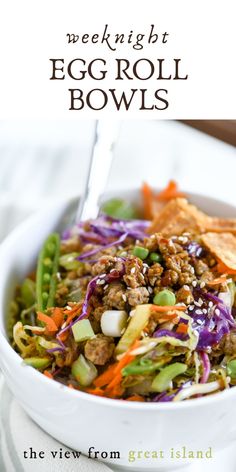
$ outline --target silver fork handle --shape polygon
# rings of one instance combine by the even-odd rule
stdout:
[[[120,125],[119,121],[100,120],[96,122],[94,140],[90,160],[87,178],[83,194],[80,200],[76,216],[76,223],[92,218],[96,218],[99,212],[99,208],[100,198],[104,191],[108,178],[113,158],[113,150],[114,144],[117,138]]]

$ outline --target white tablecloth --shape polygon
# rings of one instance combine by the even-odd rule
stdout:
[[[8,389],[3,379],[2,374],[0,374],[0,472],[79,472],[108,472],[112,470],[104,464],[87,458],[81,455],[78,459],[72,458],[62,459],[58,458],[60,451],[63,453],[71,450],[61,444],[48,435],[32,421],[18,404]],[[29,454],[30,448],[37,453],[44,450],[45,457],[41,459],[37,457],[36,459],[24,458],[24,451]],[[58,451],[55,459],[51,451]]]

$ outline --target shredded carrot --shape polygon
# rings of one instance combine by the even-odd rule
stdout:
[[[79,316],[82,310],[82,304],[78,304],[71,310],[64,310],[64,314],[67,315],[68,315],[65,324],[66,322],[66,325],[70,324],[71,321],[77,316]],[[90,306],[87,310],[87,316],[88,318],[92,310]]]
[[[176,181],[170,180],[165,189],[164,189],[156,196],[156,200],[160,202],[167,202],[172,199],[174,198],[181,197],[185,197],[185,194],[179,191],[178,188]]]
[[[181,333],[186,334],[188,330],[188,325],[183,323],[180,323],[177,328],[176,331],[177,333]]]
[[[219,277],[218,277],[215,279],[211,281],[207,282],[207,285],[212,286],[224,283],[227,281],[227,275],[223,275]]]
[[[152,207],[153,203],[153,197],[154,199],[153,193],[151,188],[147,183],[143,183],[141,190],[143,199],[144,213],[144,217],[149,220],[152,219],[153,215]]]
[[[126,352],[120,360],[116,365],[114,369],[114,373],[113,377],[111,381],[107,386],[106,390],[112,390],[118,385],[119,385],[122,379],[122,374],[121,372],[124,367],[132,361],[135,357],[136,356],[131,354],[131,351],[139,347],[140,343],[137,339],[133,344]]]
[[[126,401],[136,401],[143,402],[145,401],[143,397],[141,395],[135,394],[131,396],[127,398],[126,397]]]
[[[82,306],[81,303],[74,304],[72,305],[69,301],[68,305],[70,308],[71,309],[67,309],[67,308],[63,310],[64,315],[71,315],[73,313],[78,311],[81,307]]]
[[[157,320],[160,324],[165,322],[167,321],[171,321],[171,323],[176,324],[179,322],[180,317],[178,316],[174,313],[165,313],[167,314],[162,314],[161,317],[158,316],[158,320]],[[156,311],[154,317],[155,319],[155,315],[158,315],[158,314]]]
[[[226,273],[232,275],[230,274],[234,275],[236,274],[236,270],[228,268],[223,262],[219,261],[216,267],[216,270],[220,273],[224,274]]]
[[[71,321],[79,314],[78,311],[73,311],[75,312],[71,312],[69,316],[68,314],[68,316],[65,323],[66,323],[66,325],[70,324]]]
[[[152,311],[156,311],[161,313],[164,312],[173,311],[177,310],[184,311],[186,310],[186,306],[182,305],[168,306],[164,306],[152,305],[151,309]]]
[[[93,384],[98,388],[103,387],[109,383],[112,379],[114,376],[114,370],[117,365],[117,363],[110,365],[105,372],[104,372],[94,380]]]
[[[121,397],[123,394],[125,390],[120,384],[118,384],[108,391],[106,391],[106,395],[110,398],[114,398]]]
[[[49,333],[53,333],[57,331],[58,329],[58,328],[55,322],[50,316],[46,315],[45,314],[41,312],[37,312],[37,316],[38,320],[44,322],[46,326],[47,330]]]
[[[61,339],[59,340],[63,342],[66,341],[67,337],[68,339],[69,333],[69,329],[66,331],[65,331],[58,336],[58,338]]]
[[[44,370],[43,374],[47,377],[51,379],[53,379],[53,375],[47,370]]]
[[[57,307],[56,306],[53,310],[51,317],[55,323],[58,329],[59,328],[60,328],[64,320],[63,310],[61,308]]]
[[[136,349],[140,346],[140,342],[139,340],[135,340],[135,341],[132,345],[126,352],[122,357],[115,367],[114,372],[116,374],[120,372],[129,362],[131,362],[135,356],[131,354],[132,351]]]
[[[88,393],[98,396],[104,396],[105,394],[103,390],[99,388],[91,389],[93,388],[87,388],[85,389],[86,393]]]

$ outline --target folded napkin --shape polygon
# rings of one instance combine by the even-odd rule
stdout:
[[[18,404],[5,384],[2,374],[0,372],[0,472],[91,472],[112,472],[111,468],[100,462],[89,459],[82,455],[78,459],[72,458],[65,459],[53,458],[51,451],[63,451],[61,452],[70,451],[69,447],[64,446],[47,434],[33,422]],[[36,459],[24,458],[24,451],[29,452],[30,448],[38,453],[40,451],[45,451],[45,456],[43,459],[37,458]]]

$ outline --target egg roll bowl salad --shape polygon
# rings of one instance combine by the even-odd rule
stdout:
[[[163,191],[156,193],[145,183],[142,188],[143,209],[138,211],[128,202],[116,198],[105,203],[98,218],[80,223],[68,229],[61,235],[57,233],[50,234],[41,249],[35,270],[16,289],[15,296],[9,307],[8,324],[9,336],[13,347],[21,356],[24,363],[37,369],[48,377],[69,387],[94,395],[126,401],[155,402],[176,402],[208,395],[233,387],[236,383],[236,314],[235,291],[236,269],[236,220],[213,217],[205,214],[191,204],[172,180]]]

